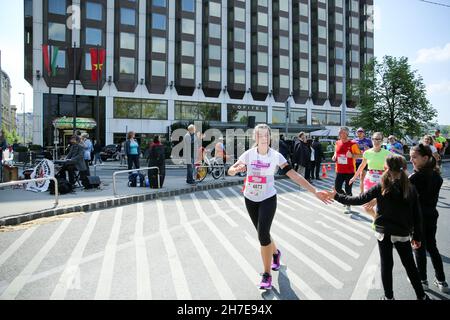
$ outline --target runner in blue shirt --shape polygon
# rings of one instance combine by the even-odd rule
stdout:
[[[373,146],[371,139],[366,138],[364,129],[360,127],[360,128],[357,129],[356,134],[359,137],[353,140],[358,146],[362,154],[367,150],[368,150],[374,147]],[[364,184],[362,183],[364,180],[368,169],[367,165],[361,173],[360,178],[361,183],[360,184],[360,193],[362,194],[364,191]],[[362,158],[356,160],[356,171],[357,171],[362,162]]]

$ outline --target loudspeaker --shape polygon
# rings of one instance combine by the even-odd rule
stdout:
[[[87,189],[97,188],[100,186],[101,182],[100,177],[98,176],[87,176],[82,180],[82,184],[86,190]]]
[[[253,128],[251,129],[255,128],[255,116],[249,116],[248,118],[247,127],[249,128]]]

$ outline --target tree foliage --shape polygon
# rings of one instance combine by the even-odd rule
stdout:
[[[437,111],[432,107],[426,96],[426,90],[422,77],[418,74],[417,70],[411,70],[407,57],[396,58],[391,56],[384,56],[381,63],[374,59],[365,66],[361,79],[353,89],[358,91],[360,96],[359,103],[359,115],[353,118],[352,124],[356,126],[361,126],[371,131],[381,131],[385,136],[392,134],[401,137],[406,135],[415,136],[419,136],[423,134],[425,129],[437,115]]]

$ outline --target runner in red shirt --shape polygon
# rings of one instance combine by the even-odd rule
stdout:
[[[347,195],[352,197],[352,187],[350,183],[349,183],[355,173],[356,167],[355,159],[361,158],[361,154],[358,145],[353,141],[348,138],[349,133],[349,129],[346,127],[341,127],[339,131],[339,139],[336,143],[335,152],[332,158],[333,161],[336,162],[336,169],[335,188],[338,193]],[[350,206],[347,206],[345,213],[350,214],[351,210]],[[342,185],[345,181],[345,193],[342,189]]]

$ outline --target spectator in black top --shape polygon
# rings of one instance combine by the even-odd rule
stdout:
[[[298,136],[298,140],[295,143],[294,148],[295,158],[298,165],[298,173],[304,177],[305,177],[306,180],[306,169],[309,164],[311,155],[311,152],[307,144],[307,140],[306,135],[304,132],[300,132]],[[309,174],[309,169],[308,171],[308,176]],[[308,181],[309,177],[309,175],[307,179]]]
[[[316,137],[313,142],[312,147],[314,150],[315,155],[314,156],[315,160],[313,164],[312,165],[312,173],[313,179],[320,180],[320,168],[322,160],[324,160],[324,155],[321,144],[318,137]]]
[[[377,198],[377,215],[374,222],[381,260],[381,276],[385,294],[383,300],[394,300],[392,281],[393,257],[393,246],[395,246],[416,294],[418,300],[429,300],[423,289],[418,271],[415,265],[411,245],[415,248],[420,248],[422,236],[422,216],[416,189],[410,182],[406,174],[407,164],[405,159],[401,155],[391,154],[385,159],[388,170],[383,173],[380,183],[359,196],[353,197],[339,194],[334,190],[328,195],[341,203],[347,205],[361,205]]]
[[[99,141],[94,141],[94,145],[93,149],[94,155],[94,165],[97,165],[97,159],[102,166],[103,163],[100,154],[103,148],[103,145],[101,144],[101,140],[97,140]]]
[[[421,247],[414,250],[417,265],[424,290],[428,290],[427,271],[427,259],[426,252],[429,253],[435,272],[434,284],[444,293],[449,293],[449,289],[445,277],[442,259],[436,244],[437,221],[439,215],[437,209],[437,204],[440,190],[443,180],[439,173],[439,169],[436,166],[436,159],[433,155],[430,147],[424,144],[420,144],[410,149],[410,158],[414,168],[414,173],[410,175],[409,180],[416,188],[419,195],[419,200],[423,218],[423,242]]]
[[[149,179],[151,188],[158,188],[158,172],[160,181],[159,187],[163,187],[165,176],[165,149],[164,145],[162,145],[160,141],[159,136],[155,136],[152,143],[149,148],[148,167],[158,167],[159,171],[155,169],[148,169],[148,175]]]

